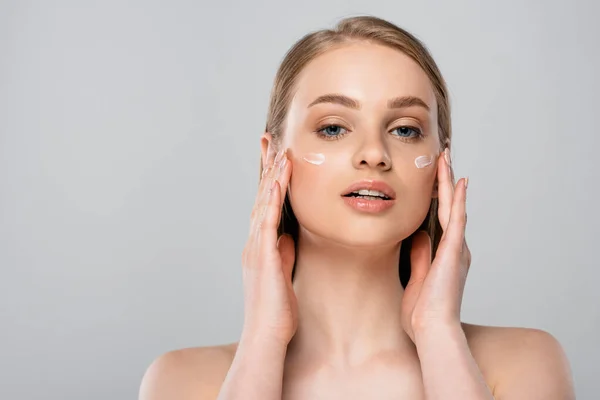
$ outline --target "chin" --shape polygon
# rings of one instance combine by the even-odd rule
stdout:
[[[310,237],[309,240],[315,242],[320,241],[334,245],[355,248],[367,248],[390,247],[397,246],[403,240],[412,234],[415,230],[406,229],[400,224],[393,224],[390,222],[399,220],[390,218],[386,220],[370,221],[362,221],[358,220],[352,221],[352,218],[337,219],[343,223],[333,223],[333,217],[321,218],[312,214],[311,218],[305,219],[300,218],[298,219],[303,231]]]
[[[330,233],[331,237],[340,243],[357,248],[363,248],[392,247],[398,245],[412,233],[404,230],[398,230],[399,226],[394,227],[388,226],[387,229],[373,226],[369,229],[365,229],[360,226],[352,226],[348,224],[338,230]]]

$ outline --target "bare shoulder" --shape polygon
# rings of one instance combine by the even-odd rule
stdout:
[[[216,399],[222,383],[225,378],[233,360],[237,347],[237,342],[223,345],[188,348],[167,352],[153,361],[146,371],[141,383],[139,395],[140,400],[192,399],[197,400],[203,400]]]
[[[514,327],[488,326],[463,323],[463,327],[471,352],[490,387],[496,399],[527,398],[532,400],[539,399],[551,400],[555,399],[566,400],[575,399],[571,368],[563,347],[553,335],[541,329]]]

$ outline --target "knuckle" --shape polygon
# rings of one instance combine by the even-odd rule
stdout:
[[[269,175],[271,172],[273,168],[272,166],[269,166],[267,167],[263,170],[262,175],[263,178]]]

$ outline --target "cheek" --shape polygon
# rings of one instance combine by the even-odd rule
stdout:
[[[407,170],[403,175],[402,179],[406,186],[406,191],[417,204],[422,203],[428,203],[428,200],[431,198],[435,184],[437,169],[437,163],[435,159],[431,164],[424,168],[418,169],[414,166],[411,170]]]
[[[330,165],[325,164],[317,165],[311,164],[301,158],[295,158],[292,162],[292,174],[289,187],[289,194],[291,205],[298,220],[301,225],[310,230],[316,230],[323,229],[330,224],[323,224],[324,219],[333,215],[336,206],[335,197],[339,186],[339,172]],[[336,176],[338,179],[338,184],[336,187]]]
[[[327,166],[321,165],[317,162],[313,164],[306,161],[301,157],[295,157],[292,161],[292,173],[290,181],[290,197],[300,205],[307,208],[312,207],[316,204],[323,204],[323,199],[318,194],[328,188],[331,190],[331,184],[335,175]]]
[[[436,163],[433,163],[426,168],[419,170],[416,169],[409,174],[407,173],[404,177],[404,181],[406,185],[406,200],[409,204],[408,208],[417,220],[415,222],[417,227],[419,222],[427,216],[434,193],[434,189],[437,169]]]
[[[423,168],[414,168],[411,174],[410,178],[415,188],[418,187],[422,187],[425,189],[429,189],[433,184],[436,178],[437,170],[437,162],[434,157],[429,165]]]

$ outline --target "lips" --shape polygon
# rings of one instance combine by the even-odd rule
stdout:
[[[366,179],[354,183],[344,190],[341,196],[348,196],[353,192],[357,192],[360,190],[372,190],[379,191],[392,200],[396,198],[396,194],[392,187],[382,181]]]

